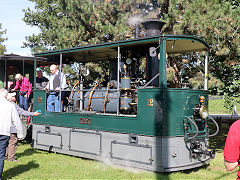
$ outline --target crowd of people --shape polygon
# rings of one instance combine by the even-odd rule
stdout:
[[[17,148],[18,144],[18,140],[24,137],[23,133],[22,122],[19,115],[22,115],[27,117],[34,116],[39,116],[41,113],[37,111],[35,112],[30,112],[29,105],[29,98],[32,92],[32,86],[28,78],[25,77],[20,74],[15,75],[16,84],[13,89],[9,92],[5,89],[2,81],[0,81],[0,136],[0,178],[1,180],[4,164],[5,159],[9,161],[16,162],[18,161],[16,155]],[[63,107],[59,100],[59,98],[64,96],[63,91],[60,96],[61,90],[64,90],[67,86],[66,81],[66,77],[64,73],[60,73],[55,64],[54,64],[49,67],[51,72],[49,80],[43,76],[42,71],[39,70],[37,73],[36,84],[36,89],[41,89],[49,92],[47,100],[47,111],[58,112],[62,111]],[[19,101],[17,105],[16,98],[16,90],[19,90],[18,95]]]
[[[4,163],[6,152],[7,146],[8,148],[9,141],[11,134],[11,127],[14,127],[14,130],[17,138],[21,139],[23,138],[23,134],[22,123],[17,112],[15,105],[7,100],[8,91],[6,89],[2,88],[0,90],[0,115],[1,113],[0,120],[0,178],[1,180],[4,164]]]

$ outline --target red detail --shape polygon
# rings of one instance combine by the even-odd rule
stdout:
[[[28,116],[26,124],[29,125],[29,123],[31,119],[31,118],[32,117]]]

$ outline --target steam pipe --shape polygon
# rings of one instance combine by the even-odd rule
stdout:
[[[194,136],[188,138],[188,140],[190,140],[194,138],[198,135],[199,131],[198,126],[196,124],[191,118],[187,117],[190,122],[191,120],[191,123],[195,126],[196,130],[196,132]]]
[[[135,39],[139,38],[139,25],[136,21],[135,28],[134,37]]]

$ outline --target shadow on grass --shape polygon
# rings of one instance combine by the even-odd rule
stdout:
[[[229,176],[229,174],[235,174],[237,179],[237,173],[233,171],[234,172],[228,173],[226,173],[220,176],[215,178],[216,180],[219,179],[229,179],[229,177],[225,178],[227,176]]]
[[[22,152],[20,153],[17,152],[16,154],[17,158],[24,156],[29,156],[33,154],[39,153],[41,152],[37,151],[37,149],[32,148],[29,143],[29,146],[29,148],[28,148]],[[24,143],[23,142],[19,143],[19,146],[21,146],[21,144],[28,144],[28,143]]]
[[[27,171],[38,168],[39,166],[39,164],[37,164],[33,161],[32,161],[28,162],[28,163],[24,165],[22,164],[14,167],[5,171],[4,171],[2,180],[3,179],[10,179],[14,178],[14,177],[19,175]]]
[[[196,172],[202,169],[208,169],[206,168],[210,165],[208,164],[207,164],[203,165],[203,166],[191,169],[179,171],[174,172],[170,172],[156,173],[156,179],[161,180],[168,180],[173,179],[169,176],[172,174],[178,172],[185,174],[191,174],[192,172]]]
[[[27,149],[24,151],[20,153],[16,153],[16,155],[18,158],[24,156],[29,156],[33,154],[38,153],[35,149],[31,148],[30,148],[28,149]]]

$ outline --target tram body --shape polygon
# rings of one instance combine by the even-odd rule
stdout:
[[[203,40],[197,37],[191,36],[158,35],[150,37],[94,45],[53,51],[35,54],[35,58],[47,58],[48,63],[58,64],[60,68],[67,64],[75,62],[85,64],[89,62],[110,62],[109,79],[106,86],[95,85],[89,88],[85,87],[80,78],[75,87],[69,90],[68,102],[63,112],[47,112],[46,107],[48,92],[34,88],[34,111],[40,109],[43,115],[33,118],[33,126],[32,139],[34,148],[103,161],[107,161],[116,164],[160,172],[169,172],[199,167],[209,162],[214,156],[214,152],[209,150],[209,135],[208,122],[212,120],[207,116],[208,97],[207,84],[207,57],[209,47]],[[166,67],[167,59],[173,54],[178,54],[190,52],[205,52],[205,73],[204,77],[205,84],[204,89],[192,89],[181,86],[172,88],[168,86]],[[138,77],[138,61],[141,57],[146,63],[146,73],[144,77]],[[37,65],[35,61],[35,70]]]

